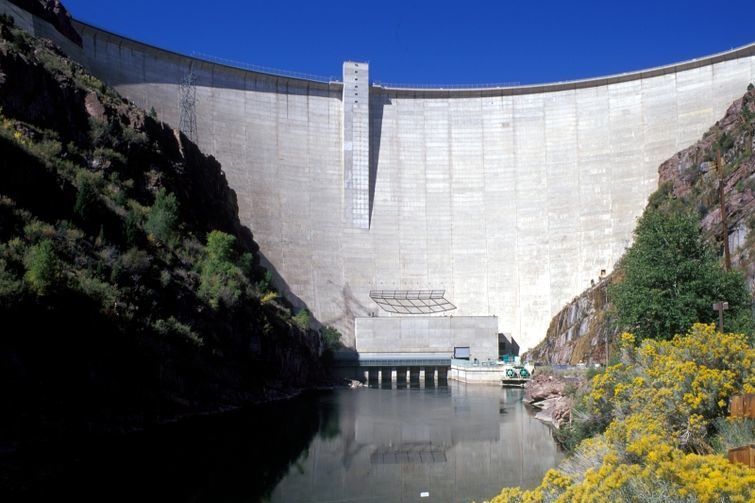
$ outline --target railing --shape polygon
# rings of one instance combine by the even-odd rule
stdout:
[[[371,290],[368,295],[374,299],[387,299],[410,300],[441,299],[444,298],[445,290]]]
[[[388,83],[375,81],[371,85],[393,89],[428,89],[433,90],[456,89],[492,89],[514,87],[520,86],[521,82],[515,81],[495,83],[461,84],[430,84],[426,83],[422,84],[400,83]]]
[[[263,66],[255,65],[235,60],[215,56],[200,52],[194,51],[191,54],[192,57],[206,61],[240,69],[246,70],[278,76],[319,82],[322,83],[341,82],[334,76],[327,76],[298,72]]]
[[[476,360],[457,359],[455,358],[451,360],[451,365],[459,367],[468,368],[486,368],[493,369],[502,368],[502,361],[499,365],[498,361],[490,359],[481,361]]]
[[[358,363],[358,367],[388,367],[392,368],[405,367],[449,367],[451,364],[451,359],[376,359],[364,360],[360,359]]]
[[[403,314],[428,314],[439,313],[456,309],[456,307],[444,298],[445,290],[371,290],[369,294],[370,298],[384,310],[388,312]]]

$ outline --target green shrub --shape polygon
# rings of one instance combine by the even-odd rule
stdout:
[[[24,279],[31,289],[39,295],[43,295],[53,288],[57,282],[59,271],[59,262],[55,252],[53,243],[50,239],[45,239],[30,248],[24,258],[24,264],[26,268]]]
[[[326,350],[331,350],[336,349],[341,346],[341,341],[340,343],[341,336],[340,332],[332,326],[325,326],[321,329],[321,333]]]
[[[47,161],[53,160],[59,156],[62,149],[62,145],[57,139],[45,139],[42,141],[32,145],[32,149],[37,156]]]
[[[171,316],[166,319],[159,319],[152,324],[152,326],[156,333],[163,336],[169,336],[176,337],[185,341],[194,346],[199,347],[203,346],[204,344],[203,338],[194,332],[189,325],[179,322],[175,317]]]
[[[311,314],[308,309],[304,308],[295,314],[292,318],[292,322],[300,329],[305,330],[309,328],[311,318]]]
[[[106,147],[99,147],[94,150],[93,155],[94,160],[98,161],[98,164],[103,164],[102,160],[103,161],[116,164],[125,165],[127,161],[125,157],[120,153],[110,148]]]
[[[78,285],[77,289],[87,296],[98,302],[102,308],[107,309],[111,308],[114,304],[117,297],[117,291],[115,287],[109,283],[103,281],[86,271],[81,271],[77,276]]]
[[[23,283],[12,271],[8,270],[7,263],[4,259],[0,258],[0,302],[5,303],[11,302],[19,296],[23,289]]]
[[[107,122],[98,119],[94,117],[90,117],[88,121],[89,123],[89,135],[91,140],[96,143],[106,134],[107,128]]]
[[[670,206],[666,208],[648,208],[639,221],[635,231],[635,242],[625,255],[620,266],[624,274],[624,280],[610,287],[610,292],[621,324],[640,338],[668,339],[684,331],[695,322],[709,322],[717,320],[716,312],[710,306],[720,300],[728,301],[730,308],[726,317],[738,320],[745,327],[751,324],[750,303],[742,274],[724,271],[700,233],[698,218],[693,213]]]
[[[127,213],[125,219],[124,233],[127,244],[131,246],[135,245],[141,231],[140,224],[141,226],[141,214],[131,207]]]
[[[269,291],[272,283],[272,272],[266,269],[260,281],[259,279],[255,285],[257,290],[261,295]]]
[[[235,306],[243,296],[248,285],[248,281],[236,258],[235,243],[235,237],[223,232],[215,230],[208,234],[206,247],[200,270],[200,285],[198,293],[200,297],[207,301],[213,308],[217,308],[222,304],[231,307]]]
[[[713,438],[711,443],[713,447],[719,454],[726,455],[728,450],[734,448],[755,443],[755,419],[728,417],[730,418],[719,417],[714,421],[714,425],[717,435]]]
[[[39,241],[46,238],[52,238],[56,232],[55,228],[51,225],[45,222],[35,219],[34,219],[24,226],[24,236],[31,241]]]
[[[147,143],[147,138],[146,134],[133,128],[129,127],[124,127],[122,133],[122,137],[123,139],[129,147],[143,145]]]
[[[112,194],[112,200],[115,205],[122,208],[126,207],[128,203],[128,197],[125,191],[120,188],[116,188]]]
[[[86,221],[90,220],[97,206],[98,200],[98,192],[93,179],[89,176],[80,176],[79,181],[77,194],[74,206],[74,211],[82,220]]]
[[[153,237],[164,244],[171,246],[175,244],[177,238],[178,212],[178,203],[174,194],[166,192],[165,188],[161,188],[158,193],[154,203],[150,210],[144,225],[144,229]]]
[[[144,275],[149,271],[151,263],[149,255],[146,252],[135,247],[131,247],[127,252],[120,256],[118,260],[113,267],[111,278],[112,281],[120,281],[126,278],[130,279],[134,283],[139,282]]]

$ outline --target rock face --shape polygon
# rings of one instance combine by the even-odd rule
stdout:
[[[216,411],[254,401],[278,397],[327,379],[320,358],[323,349],[320,334],[292,323],[289,305],[274,300],[260,301],[258,282],[264,280],[252,234],[239,220],[237,198],[217,160],[204,154],[183,135],[139,109],[60,53],[50,42],[31,37],[0,17],[0,321],[0,380],[6,413],[0,415],[0,446],[17,439],[136,428],[188,414]],[[209,303],[199,292],[207,237],[214,230],[230,235],[234,248],[229,255],[245,257],[240,302]],[[174,197],[176,208],[170,217],[176,242],[159,239],[145,227],[161,192]],[[33,290],[25,273],[40,244],[49,245],[50,255],[46,260],[48,288]],[[231,289],[232,283],[222,280],[221,288]]]
[[[59,32],[78,45],[82,46],[82,41],[81,37],[74,28],[71,22],[71,16],[59,0],[9,0],[13,3],[27,11],[51,23]]]
[[[755,226],[755,158],[752,154],[755,125],[755,87],[751,84],[743,97],[735,101],[727,110],[725,116],[706,132],[701,140],[676,154],[659,166],[659,190],[649,199],[672,196],[680,200],[687,206],[695,209],[701,214],[701,229],[707,241],[723,255],[723,246],[719,181],[723,182],[727,221],[726,237],[731,253],[732,268],[744,274],[750,292],[755,291],[755,242],[752,231]],[[620,265],[615,271],[596,285],[588,289],[563,308],[552,320],[544,340],[527,354],[529,359],[548,364],[606,363],[606,340],[610,356],[620,330],[611,311],[609,285],[622,279]],[[724,167],[720,175],[716,169],[716,158],[720,150]]]
[[[527,353],[527,358],[543,364],[575,364],[580,363],[591,364],[595,363],[606,364],[606,353],[611,353],[611,347],[619,330],[608,308],[608,288],[614,279],[614,275],[609,275],[577,297],[560,311],[551,321],[545,339],[532,350]]]
[[[586,381],[582,378],[568,378],[542,374],[534,377],[526,386],[525,401],[541,410],[536,415],[536,419],[549,423],[558,428],[570,419],[571,409],[573,405],[573,399],[566,395],[567,385],[580,386]]]
[[[753,140],[755,125],[755,87],[751,84],[746,94],[731,105],[723,118],[719,121],[695,144],[681,151],[659,167],[659,191],[668,193],[698,209],[702,216],[701,227],[706,238],[717,250],[722,251],[723,247],[719,183],[723,182],[727,222],[727,238],[730,250],[733,269],[743,272],[751,293],[755,288],[755,248],[751,233],[755,225],[755,158],[752,154],[754,147]],[[721,152],[724,169],[720,175],[716,169],[716,151]]]

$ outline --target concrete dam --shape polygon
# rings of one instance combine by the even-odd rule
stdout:
[[[156,110],[159,118],[178,128],[181,118],[179,87],[188,74],[194,75],[196,135],[199,146],[219,160],[238,199],[241,221],[250,228],[281,289],[299,306],[306,304],[319,321],[341,330],[347,345],[360,347],[357,325],[372,331],[370,318],[412,319],[413,313],[424,314],[416,323],[430,324],[435,317],[497,317],[497,332],[511,334],[525,350],[543,338],[552,315],[617,261],[631,241],[635,222],[657,184],[657,165],[701,137],[755,78],[755,44],[687,62],[608,77],[548,84],[493,88],[427,89],[383,86],[372,82],[367,63],[344,62],[342,81],[322,81],[250,71],[190,57],[146,45],[79,22],[73,23],[83,39],[83,48],[70,43],[45,22],[1,0],[0,12],[9,12],[23,28],[52,39],[96,75],[143,108]]]

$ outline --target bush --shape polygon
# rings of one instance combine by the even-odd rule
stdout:
[[[56,285],[59,271],[59,263],[54,248],[53,241],[46,239],[30,248],[24,258],[24,264],[26,268],[24,279],[29,286],[36,294],[41,295],[45,294]]]
[[[131,208],[127,213],[125,219],[124,231],[126,243],[131,246],[135,245],[139,239],[141,220],[141,216],[135,209]]]
[[[117,296],[117,291],[115,287],[109,283],[105,282],[85,271],[81,271],[77,276],[78,285],[77,289],[87,296],[96,301],[103,309],[108,310],[114,306]]]
[[[150,257],[146,252],[135,247],[131,247],[127,252],[120,256],[113,268],[111,275],[111,281],[118,282],[128,279],[135,284],[139,282],[149,271],[151,264]]]
[[[332,350],[336,349],[341,346],[341,341],[340,343],[341,336],[340,332],[332,326],[326,326],[321,329],[321,333],[326,350]]]
[[[84,221],[89,221],[96,210],[98,199],[98,194],[96,186],[91,176],[80,176],[77,194],[74,206],[74,212]]]
[[[12,271],[8,270],[7,263],[4,259],[0,258],[0,302],[5,303],[11,302],[19,296],[23,290],[23,285],[20,280]]]
[[[749,329],[752,325],[749,296],[741,273],[725,272],[701,236],[698,220],[693,214],[671,207],[664,209],[648,209],[639,221],[635,232],[636,240],[622,260],[620,267],[624,274],[624,279],[610,288],[620,323],[640,338],[670,338],[683,331],[696,322],[714,322],[718,315],[711,307],[714,302],[725,300],[730,304],[727,316],[738,321],[738,328]]]
[[[751,444],[755,444],[755,419],[750,418],[720,417],[714,421],[714,428],[717,433],[712,442],[712,446],[716,452],[722,455],[726,455],[729,449]]]
[[[584,395],[582,406],[589,420],[605,416],[609,422],[604,432],[582,442],[558,470],[551,470],[539,487],[531,491],[506,489],[490,502],[501,503],[511,501],[718,501],[752,501],[755,496],[755,471],[741,464],[731,464],[723,456],[713,455],[707,432],[717,428],[730,443],[753,437],[747,424],[722,427],[728,399],[734,392],[755,392],[755,351],[743,334],[717,333],[712,325],[695,324],[686,336],[678,336],[669,341],[645,340],[637,349],[634,345],[635,339],[630,333],[622,336],[622,362],[594,377],[589,392]]]
[[[263,274],[261,279],[255,284],[256,288],[259,293],[263,294],[269,291],[271,287],[272,281],[272,274],[270,270],[265,270],[264,274]]]
[[[204,257],[201,263],[199,296],[208,302],[213,308],[217,308],[222,304],[231,307],[235,306],[243,296],[248,285],[248,281],[240,265],[243,261],[236,259],[235,244],[235,237],[226,233],[215,230],[208,234]]]
[[[121,136],[123,140],[129,147],[140,146],[147,144],[147,138],[146,134],[140,131],[130,127],[124,127]]]
[[[150,210],[144,225],[145,231],[162,243],[171,246],[175,244],[177,231],[178,217],[178,203],[175,195],[171,193],[167,193],[165,189],[161,188],[158,193],[154,203]]]
[[[309,327],[311,318],[311,314],[308,309],[304,308],[299,311],[292,317],[292,321],[294,325],[303,330],[307,330]]]
[[[278,295],[277,292],[273,291],[267,291],[267,292],[263,294],[260,298],[260,302],[263,304],[268,304],[274,300],[277,299]]]
[[[175,317],[171,316],[166,319],[159,319],[152,324],[153,328],[157,334],[170,337],[176,337],[196,347],[200,347],[204,345],[203,339],[193,331],[189,325],[179,322]]]

